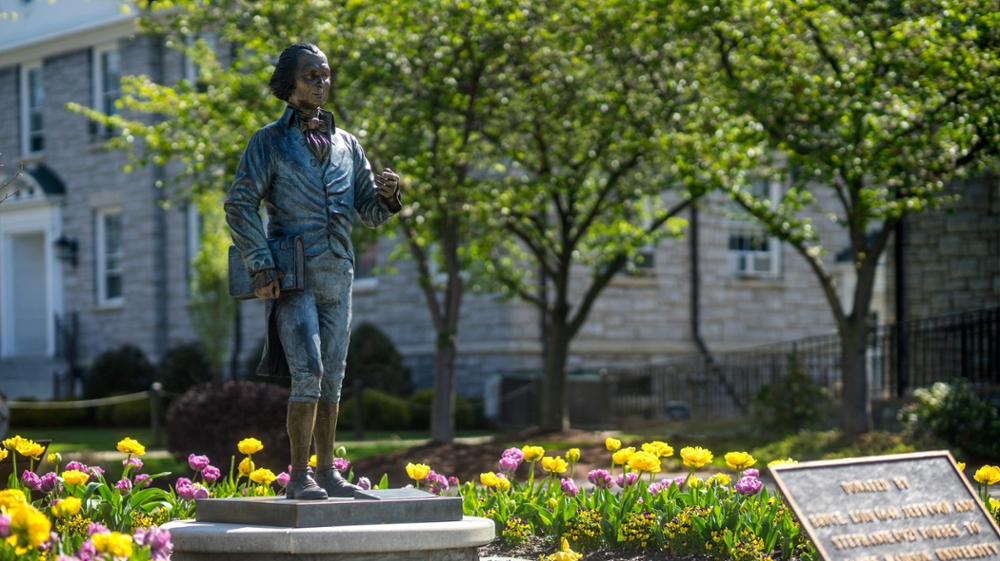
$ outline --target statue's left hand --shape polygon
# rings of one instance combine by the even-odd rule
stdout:
[[[399,192],[399,176],[393,172],[390,168],[386,168],[381,174],[374,177],[375,183],[375,189],[378,195],[383,199],[397,199]]]

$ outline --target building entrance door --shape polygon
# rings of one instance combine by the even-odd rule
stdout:
[[[41,355],[46,353],[48,344],[47,324],[48,316],[46,261],[46,249],[44,232],[11,236],[11,272],[10,276],[12,292],[11,305],[11,322],[7,324],[12,328],[12,355]]]

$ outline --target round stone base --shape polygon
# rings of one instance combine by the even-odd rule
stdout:
[[[488,519],[466,516],[460,521],[310,528],[285,528],[266,526],[251,526],[191,521],[174,521],[162,527],[170,531],[174,548],[171,561],[406,561],[478,561],[478,548],[494,539],[494,523]]]

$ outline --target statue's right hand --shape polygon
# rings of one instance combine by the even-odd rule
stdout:
[[[254,274],[251,280],[251,287],[256,297],[262,299],[277,299],[280,295],[280,282],[283,277],[283,273],[276,269],[272,268],[259,271]]]

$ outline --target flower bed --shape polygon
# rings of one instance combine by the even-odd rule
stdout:
[[[704,478],[697,473],[712,461],[713,453],[700,447],[685,447],[678,453],[688,474],[659,480],[663,459],[674,455],[673,447],[658,441],[644,443],[638,450],[610,437],[605,443],[609,453],[608,469],[594,469],[585,474],[590,486],[579,487],[573,476],[581,452],[571,448],[564,457],[546,456],[543,448],[532,445],[504,450],[495,472],[482,473],[477,481],[460,482],[419,463],[405,466],[414,487],[438,494],[461,495],[465,514],[493,519],[500,540],[510,548],[539,538],[559,546],[547,561],[572,561],[581,558],[581,552],[609,549],[743,561],[764,560],[816,559],[816,552],[781,499],[762,485],[756,459],[746,452],[727,452],[725,460],[736,476],[721,472]],[[257,467],[252,457],[264,448],[259,439],[247,438],[236,444],[242,458],[231,457],[226,475],[205,456],[189,455],[188,463],[193,475],[164,490],[149,486],[154,479],[168,474],[142,474],[144,446],[128,437],[117,444],[125,471],[117,482],[106,481],[102,468],[74,462],[63,464],[59,453],[46,457],[56,470],[39,476],[34,473],[35,463],[41,460],[42,448],[30,440],[18,436],[2,441],[0,461],[12,453],[15,466],[27,467],[19,478],[11,474],[7,489],[0,492],[0,561],[45,559],[58,561],[167,560],[172,550],[169,533],[158,527],[169,520],[193,518],[196,498],[282,495],[289,475]],[[1000,482],[1000,467],[986,465],[974,473],[980,497],[1000,522],[1000,502],[989,495],[988,487]],[[388,488],[385,475],[375,486],[365,477],[356,478],[361,487]],[[337,458],[334,465],[354,481],[349,461]],[[524,462],[529,468],[525,481],[517,481],[513,475]],[[547,475],[536,479],[536,465]]]

